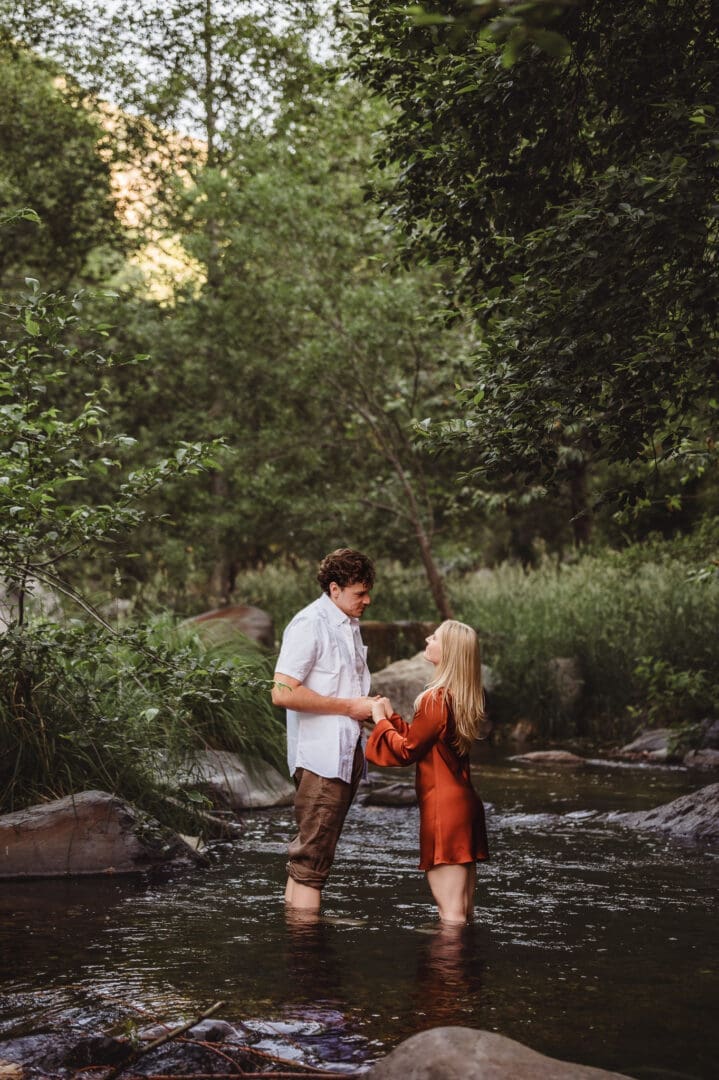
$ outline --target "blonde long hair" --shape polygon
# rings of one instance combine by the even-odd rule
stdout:
[[[483,730],[485,721],[484,694],[482,684],[480,645],[476,631],[468,625],[455,620],[445,620],[436,631],[441,647],[441,657],[433,680],[428,685],[423,694],[433,693],[442,687],[451,698],[451,705],[456,727],[455,746],[461,755],[467,754]]]

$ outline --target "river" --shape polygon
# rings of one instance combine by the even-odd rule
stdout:
[[[546,770],[519,765],[489,749],[476,767],[475,781],[487,804],[492,860],[480,867],[475,926],[438,934],[424,876],[416,870],[418,820],[416,808],[352,807],[320,921],[287,922],[281,899],[285,845],[293,821],[288,808],[247,814],[241,841],[219,846],[211,868],[142,877],[35,881],[0,885],[0,1038],[70,1025],[116,1033],[192,1016],[220,998],[227,1003],[220,1016],[263,1036],[260,1046],[284,1057],[356,1071],[420,1029],[441,1025],[465,1025],[500,1032],[546,1054],[651,1080],[710,1080],[719,1060],[717,952],[719,857],[648,834],[627,833],[598,819],[606,810],[648,809],[709,781],[679,768],[642,768],[596,763],[579,770]],[[409,779],[408,772],[385,771],[386,779]]]

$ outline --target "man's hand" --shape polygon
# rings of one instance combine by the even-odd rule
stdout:
[[[347,715],[356,721],[363,722],[369,719],[372,715],[372,710],[376,699],[372,697],[357,697],[359,698],[349,699]]]

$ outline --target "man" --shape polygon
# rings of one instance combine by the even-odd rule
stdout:
[[[362,722],[371,717],[373,698],[369,697],[370,677],[358,622],[369,603],[375,576],[374,565],[364,554],[344,547],[329,554],[321,561],[317,578],[323,591],[320,597],[297,614],[286,627],[274,677],[273,703],[287,709],[288,766],[296,785],[295,810],[298,832],[290,844],[285,902],[292,907],[319,911],[322,889],[328,877],[344,821],[364,771]]]

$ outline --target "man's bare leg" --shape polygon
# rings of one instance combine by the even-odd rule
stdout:
[[[289,906],[300,909],[312,911],[319,911],[321,902],[321,890],[306,886],[296,881],[292,878],[288,876],[285,893],[285,903]]]

